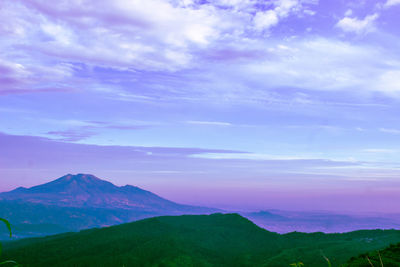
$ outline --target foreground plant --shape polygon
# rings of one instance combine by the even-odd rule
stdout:
[[[289,265],[295,267],[300,267],[305,266],[304,263],[300,262],[296,262],[298,263],[293,263]],[[330,261],[322,252],[321,250],[321,253],[323,257],[327,262],[329,267],[332,267],[332,265]]]
[[[329,259],[323,254],[322,255],[327,262],[329,267],[332,267],[332,265]]]
[[[0,221],[3,222],[6,226],[9,232],[9,235],[11,239],[12,235],[11,225],[8,220],[4,219],[5,218],[0,218]],[[18,266],[18,265],[15,261],[9,260],[5,260],[7,261],[0,262],[0,265],[13,264],[15,265],[13,266]],[[0,242],[0,258],[2,254],[2,245]]]
[[[384,267],[382,259],[380,254],[378,250],[379,261],[380,260],[381,267]],[[375,267],[373,263],[371,261],[367,255],[366,258],[368,262],[371,266],[371,267]]]

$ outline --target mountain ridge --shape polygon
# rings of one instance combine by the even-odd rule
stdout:
[[[28,188],[20,187],[8,192],[0,193],[0,216],[9,219],[13,225],[19,225],[15,232],[15,236],[19,238],[48,235],[49,231],[42,231],[45,225],[52,224],[54,229],[67,229],[71,231],[77,231],[94,227],[102,227],[125,223],[156,216],[169,215],[196,214],[208,214],[221,211],[217,209],[180,204],[163,198],[151,192],[132,185],[118,186],[90,174],[68,174],[47,183]],[[0,239],[7,237],[0,233]]]
[[[110,182],[99,178],[91,174],[86,174],[80,173],[75,175],[68,174],[47,183],[28,188],[20,187],[12,191],[0,193],[0,200],[16,200],[33,203],[62,206],[71,207],[111,208],[128,209],[135,209],[140,208],[148,210],[153,210],[174,209],[177,211],[181,210],[196,209],[200,212],[201,211],[207,212],[207,209],[217,211],[217,209],[212,209],[181,204],[176,203],[161,197],[151,192],[132,185],[117,186]]]

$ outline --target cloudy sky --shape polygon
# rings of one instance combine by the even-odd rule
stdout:
[[[43,0],[2,0],[0,8],[0,191],[46,182],[68,173],[87,172],[109,180],[119,185],[130,184],[138,185],[173,200],[185,203],[234,208],[324,209],[328,210],[400,212],[396,202],[400,201],[400,24],[400,0],[359,0],[355,1],[303,0],[214,0],[59,0],[56,5]]]

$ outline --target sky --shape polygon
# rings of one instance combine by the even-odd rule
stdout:
[[[177,202],[231,209],[329,210],[347,212],[400,212],[400,159],[400,4],[400,0],[371,1],[283,0],[260,1],[256,0],[59,0],[56,5],[44,0],[2,0],[0,6],[0,191],[7,191],[19,186],[27,187],[50,181],[67,173],[90,173],[119,185],[134,184]]]

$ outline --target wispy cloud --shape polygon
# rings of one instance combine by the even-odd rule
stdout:
[[[363,152],[372,153],[397,153],[398,151],[393,149],[389,149],[377,148],[372,149],[372,148],[370,149],[364,149]]]
[[[385,128],[380,128],[379,130],[384,133],[395,134],[400,134],[400,130],[399,129]]]
[[[278,1],[273,1],[274,7],[270,9],[263,10],[256,13],[253,19],[254,26],[255,30],[260,32],[267,31],[271,28],[275,26],[282,20],[293,14],[298,15],[298,14],[315,15],[315,11],[305,8],[304,5],[307,1],[295,0],[276,0]],[[307,2],[310,4],[318,4],[318,0],[313,2]]]
[[[340,167],[359,166],[363,163],[358,161],[352,160],[339,160],[323,159],[313,158],[309,156],[278,155],[265,154],[253,153],[204,153],[202,154],[192,155],[192,157],[198,158],[202,158],[220,160],[227,159],[234,160],[249,160],[254,161],[265,162],[265,164],[275,164],[278,166],[285,166],[288,168],[298,168],[303,170],[307,169],[335,167]],[[282,170],[282,172],[287,171],[287,170]]]
[[[94,157],[96,157],[96,151],[108,151],[111,153],[104,157],[106,158],[113,153],[110,152],[114,151],[116,158],[120,156],[124,157],[128,155],[135,158],[164,156],[179,157],[184,158],[207,153],[220,154],[218,153],[227,154],[233,153],[235,154],[248,153],[236,150],[220,149],[195,148],[187,147],[175,147],[123,146],[102,146],[61,142],[65,140],[56,140],[47,138],[32,136],[24,136],[8,135],[0,132],[0,143],[5,145],[8,141],[7,152],[2,151],[3,154],[8,153],[11,155],[19,154],[22,150],[12,152],[12,148],[18,145],[18,141],[26,140],[27,144],[26,150],[27,154],[34,152],[35,149],[39,147],[48,152],[53,148],[57,147],[61,149],[57,153],[62,156],[64,152],[71,149],[71,153],[78,155],[84,151],[89,154]],[[81,133],[72,131],[56,131],[48,133],[74,140],[81,138],[85,138],[85,133]],[[49,154],[47,154],[42,156],[49,160]],[[47,164],[44,160],[41,164]],[[92,148],[86,151],[84,150],[88,148]],[[90,136],[89,132],[86,136]],[[78,160],[81,157],[77,157]],[[69,157],[69,155],[64,156]]]
[[[387,0],[387,1],[384,5],[384,7],[390,7],[398,5],[400,5],[400,0]]]
[[[53,136],[57,138],[57,140],[64,141],[73,142],[82,140],[95,135],[97,133],[87,131],[71,130],[68,130],[64,131],[52,131],[45,133],[48,135]]]
[[[228,122],[211,121],[186,121],[187,124],[203,125],[218,126],[232,126],[232,124]]]
[[[105,129],[128,130],[141,130],[150,127],[149,125],[124,124],[104,122],[100,121],[90,121],[68,120],[54,122],[57,124],[65,125],[71,128],[66,129],[68,130],[50,131],[46,132],[45,135],[52,137],[58,137],[57,140],[63,141],[74,142],[84,140],[98,134]]]

